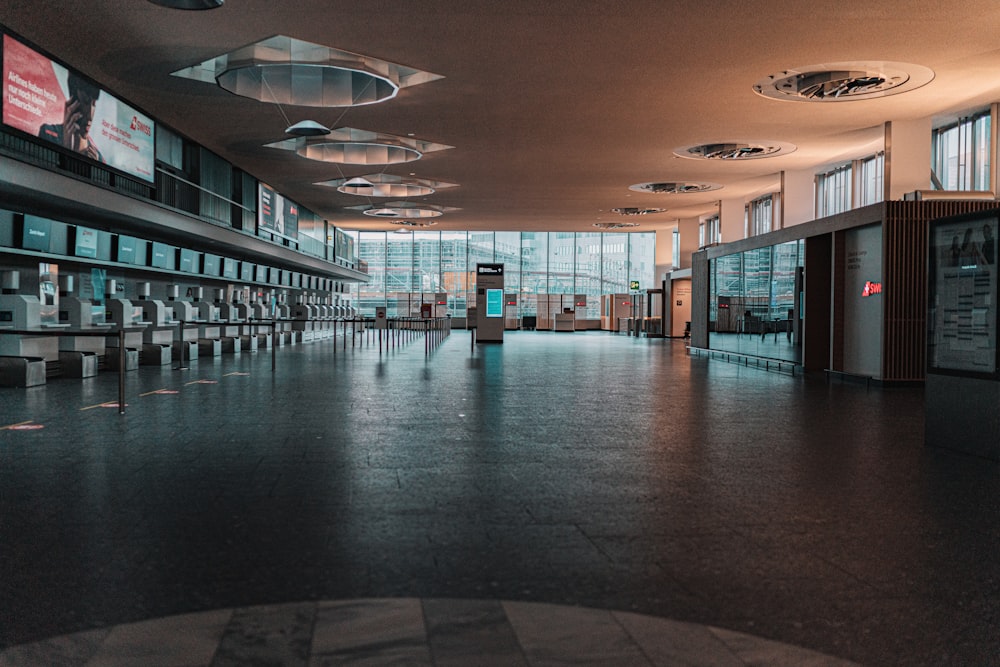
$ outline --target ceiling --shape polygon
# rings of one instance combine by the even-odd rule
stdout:
[[[0,22],[152,116],[232,162],[342,228],[396,229],[391,223],[344,209],[370,201],[313,183],[381,171],[459,184],[413,201],[460,209],[441,216],[433,230],[592,231],[597,222],[640,222],[635,231],[663,229],[682,219],[711,212],[719,198],[749,198],[777,190],[780,171],[814,169],[879,149],[884,121],[947,116],[1000,100],[1000,4],[993,0],[968,0],[952,5],[936,0],[771,0],[765,3],[748,0],[367,0],[227,0],[222,8],[201,12],[168,9],[144,0],[91,0],[68,7],[64,0],[0,3]],[[441,79],[401,89],[393,100],[347,109],[279,106],[235,96],[214,85],[173,77],[170,73],[278,33],[441,75]],[[875,99],[826,103],[777,102],[754,93],[753,85],[769,74],[810,65],[861,60],[911,63],[932,69],[935,79],[914,91]],[[263,145],[284,139],[286,126],[303,119],[420,139],[453,147],[405,164],[381,168],[320,163]],[[731,162],[685,159],[672,154],[680,146],[733,141],[793,143],[798,149],[784,156]],[[630,191],[628,186],[646,182],[714,182],[724,188],[704,193],[655,194]],[[610,208],[666,208],[662,213],[623,218]]]

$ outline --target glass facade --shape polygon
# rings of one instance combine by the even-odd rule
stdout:
[[[518,316],[537,315],[539,296],[563,294],[585,294],[587,298],[587,318],[599,318],[600,295],[627,292],[630,280],[638,280],[643,289],[655,287],[655,233],[547,232],[363,232],[354,232],[360,260],[367,261],[370,281],[365,284],[352,284],[350,298],[363,316],[373,316],[376,307],[385,306],[389,317],[409,315],[430,294],[445,292],[447,296],[449,315],[465,318],[467,304],[474,304],[476,263],[503,263],[505,267],[505,292],[518,294]]]

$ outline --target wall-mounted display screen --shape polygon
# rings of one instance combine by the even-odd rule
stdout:
[[[105,164],[131,176],[150,182],[154,182],[154,124],[152,120],[77,73],[50,59],[5,33],[3,37],[3,76],[4,86],[2,120],[5,125],[54,143],[79,154]]]
[[[224,278],[234,279],[237,278],[237,264],[235,259],[226,257],[222,259],[222,274]]]
[[[258,229],[281,235],[293,239],[298,237],[298,221],[299,209],[298,205],[285,198],[268,185],[260,182],[259,187],[258,214]]]
[[[997,266],[997,231],[1000,221],[996,216],[981,216],[932,223],[930,243],[930,285],[928,323],[929,364],[932,369],[994,375],[997,371],[997,301],[998,289]]]
[[[216,277],[220,275],[220,257],[217,255],[206,253],[203,256],[203,273],[207,276]]]
[[[133,264],[138,264],[136,248],[137,246],[137,239],[126,235],[118,235],[116,261],[120,263]]]
[[[268,283],[268,267],[259,264],[256,265],[255,276],[254,281],[260,283]]]
[[[22,244],[22,248],[26,250],[33,250],[43,252],[48,252],[50,247],[51,225],[52,221],[48,219],[26,214],[24,218]]]
[[[503,318],[503,312],[504,294],[502,289],[486,289],[486,318]]]
[[[242,261],[240,264],[240,280],[247,282],[252,282],[254,279],[255,266],[252,262]]]
[[[77,226],[74,233],[74,255],[79,257],[90,258],[96,258],[98,254],[98,234],[97,230],[85,227]]]
[[[179,252],[179,257],[178,270],[191,273],[197,273],[199,268],[198,252],[183,247]]]
[[[166,244],[157,242],[153,242],[150,260],[150,264],[152,267],[171,270],[175,269],[175,248]]]

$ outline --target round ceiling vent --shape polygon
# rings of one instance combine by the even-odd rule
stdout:
[[[793,152],[796,147],[791,144],[783,142],[749,142],[729,141],[682,147],[674,150],[675,155],[685,158],[736,161],[772,157]]]
[[[705,192],[721,189],[722,185],[713,183],[699,182],[650,182],[636,184],[629,186],[629,190],[641,192],[660,194],[675,194]]]
[[[763,96],[781,100],[809,102],[832,102],[871,99],[909,91],[929,83],[934,77],[933,71],[925,67],[908,63],[879,61],[869,62],[851,61],[808,66],[783,71],[766,77],[754,84],[754,91]]]
[[[652,214],[665,212],[668,209],[660,208],[649,208],[627,207],[611,208],[610,211],[625,216],[634,216]]]
[[[413,220],[402,219],[398,220],[393,220],[390,224],[419,228],[433,226],[439,222],[435,220]]]
[[[617,229],[638,227],[640,223],[632,222],[599,222],[593,224],[594,227],[602,229]]]

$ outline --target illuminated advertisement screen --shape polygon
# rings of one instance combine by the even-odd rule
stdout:
[[[2,121],[5,125],[60,145],[65,148],[148,182],[154,182],[154,124],[152,120],[76,73],[42,55],[8,35],[3,35],[3,77],[4,85]]]
[[[504,302],[502,289],[486,289],[486,318],[503,318],[503,304]]]
[[[997,330],[998,318],[997,231],[1000,221],[995,216],[973,217],[932,223],[930,243],[930,292],[928,317],[929,339],[928,343],[929,365],[935,371],[953,371],[993,376],[997,370]]]
[[[264,230],[293,239],[298,237],[298,205],[279,194],[272,187],[260,182],[259,187],[258,214],[258,230]]]

